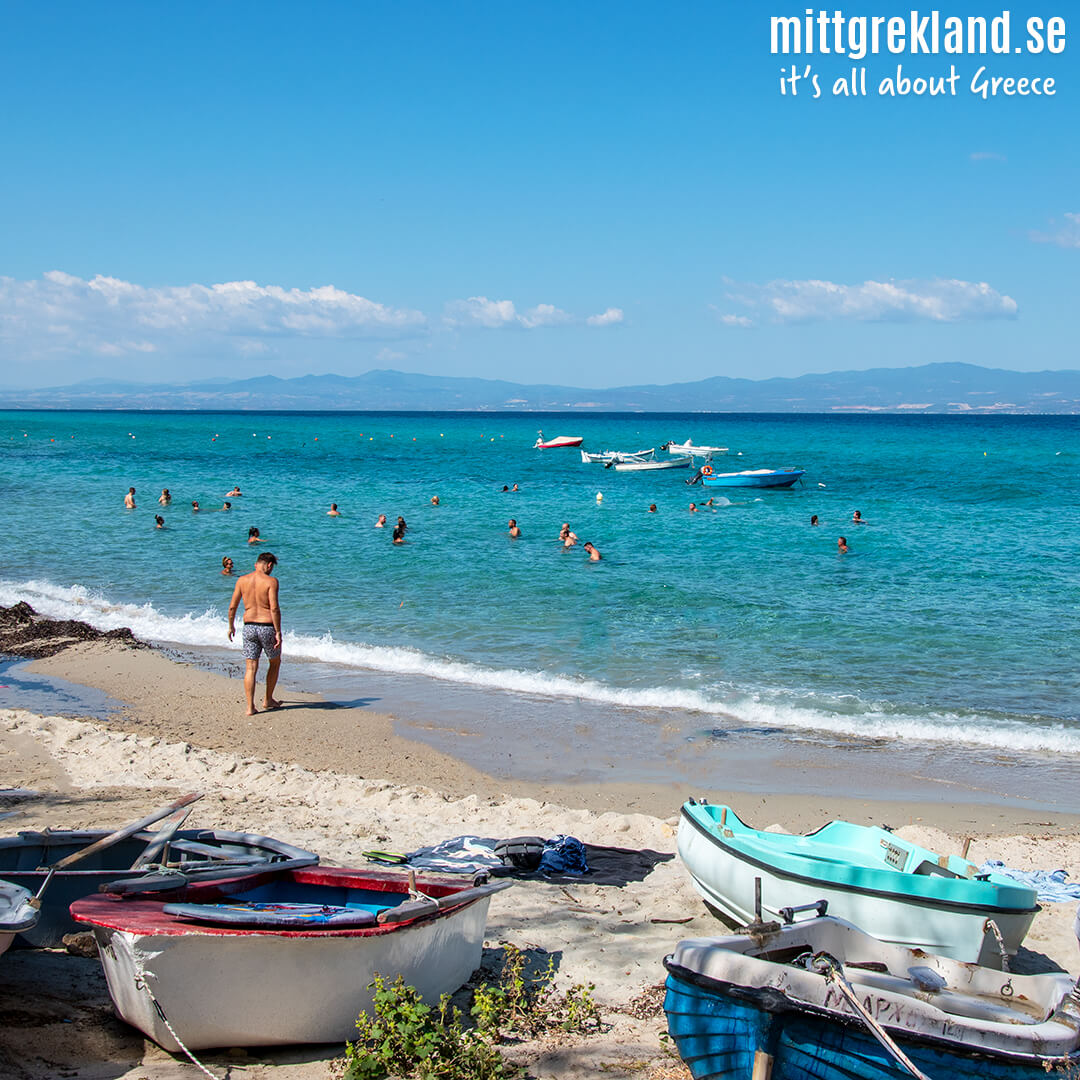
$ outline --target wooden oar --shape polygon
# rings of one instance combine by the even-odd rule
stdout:
[[[502,880],[453,893],[439,898],[427,897],[416,900],[407,900],[395,907],[383,910],[377,916],[378,923],[383,925],[396,923],[414,919],[474,901],[515,885],[514,881]]]
[[[190,806],[175,814],[173,820],[169,822],[150,839],[147,846],[132,864],[131,869],[133,870],[150,863],[153,859],[170,841],[180,826],[184,823],[190,812]]]
[[[203,797],[203,793],[195,792],[184,796],[167,806],[102,838],[95,842],[61,859],[52,865],[38,867],[47,871],[44,882],[31,902],[35,907],[40,907],[42,897],[56,872],[66,868],[129,837]]]

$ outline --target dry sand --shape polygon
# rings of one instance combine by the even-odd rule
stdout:
[[[501,940],[555,954],[561,983],[593,982],[612,1027],[605,1035],[522,1048],[534,1076],[686,1077],[688,1073],[659,1048],[662,1012],[641,1019],[616,1011],[664,978],[660,960],[678,938],[719,932],[693,891],[674,856],[674,816],[686,793],[674,787],[591,787],[501,784],[441,753],[394,735],[392,718],[362,709],[332,708],[311,695],[285,693],[286,709],[245,718],[239,681],[171,661],[154,652],[100,643],[79,645],[33,665],[36,670],[107,691],[129,707],[111,722],[44,717],[21,711],[0,711],[0,787],[37,789],[39,797],[11,803],[8,829],[115,826],[192,789],[206,792],[190,823],[265,833],[318,852],[328,864],[359,864],[361,851],[373,847],[404,851],[461,833],[496,836],[573,834],[592,846],[623,849],[597,854],[601,872],[569,885],[529,880],[493,897],[486,960],[493,961]],[[54,952],[23,951],[6,955],[0,999],[0,1075],[32,1079],[59,1076],[170,1079],[196,1074],[192,1066],[163,1053],[113,1017],[97,962]],[[752,824],[804,831],[835,817],[893,825],[900,835],[940,851],[956,851],[970,835],[972,859],[1001,858],[1011,867],[1080,870],[1078,818],[1005,807],[887,805],[833,796],[750,798],[727,795]],[[334,1047],[205,1056],[218,1076],[307,1080],[329,1076]],[[1072,920],[1076,905],[1047,905],[1038,917],[1019,960],[1026,970],[1080,967]]]

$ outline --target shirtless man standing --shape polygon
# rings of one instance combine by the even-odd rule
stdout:
[[[254,571],[237,579],[230,605],[228,639],[232,640],[235,633],[235,618],[240,602],[244,603],[244,616],[242,638],[246,667],[244,681],[248,716],[257,715],[254,698],[259,660],[263,651],[267,653],[268,663],[264,709],[275,709],[281,707],[281,702],[274,699],[273,694],[277,682],[281,659],[282,634],[278,594],[279,581],[272,575],[277,559],[271,552],[261,552],[256,560]]]

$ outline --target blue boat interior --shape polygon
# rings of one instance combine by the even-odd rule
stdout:
[[[215,902],[241,904],[257,903],[284,904],[307,904],[347,910],[365,910],[375,914],[398,905],[409,898],[407,891],[395,892],[296,882],[292,880],[278,880],[256,885],[247,889],[231,890]]]

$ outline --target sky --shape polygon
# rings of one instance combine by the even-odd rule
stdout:
[[[938,55],[773,55],[769,21],[808,10],[782,0],[462,2],[96,4],[11,2],[0,7],[0,387],[45,387],[96,378],[154,381],[361,373],[375,368],[591,387],[691,381],[716,375],[757,378],[954,360],[1016,370],[1075,369],[1080,325],[1080,152],[1076,52],[1080,18],[1064,0],[996,6],[964,2],[920,13],[1010,18],[1013,47],[1026,48],[1028,17],[1064,19],[1064,52]],[[970,84],[980,66],[991,76],[1055,78],[1055,95],[980,97]],[[877,89],[900,66],[905,77],[957,74],[955,95],[885,97]],[[781,94],[781,75],[796,66],[819,75],[819,98],[801,84]],[[909,17],[912,7],[871,2],[825,11]],[[834,80],[865,68],[867,96],[834,95]]]

